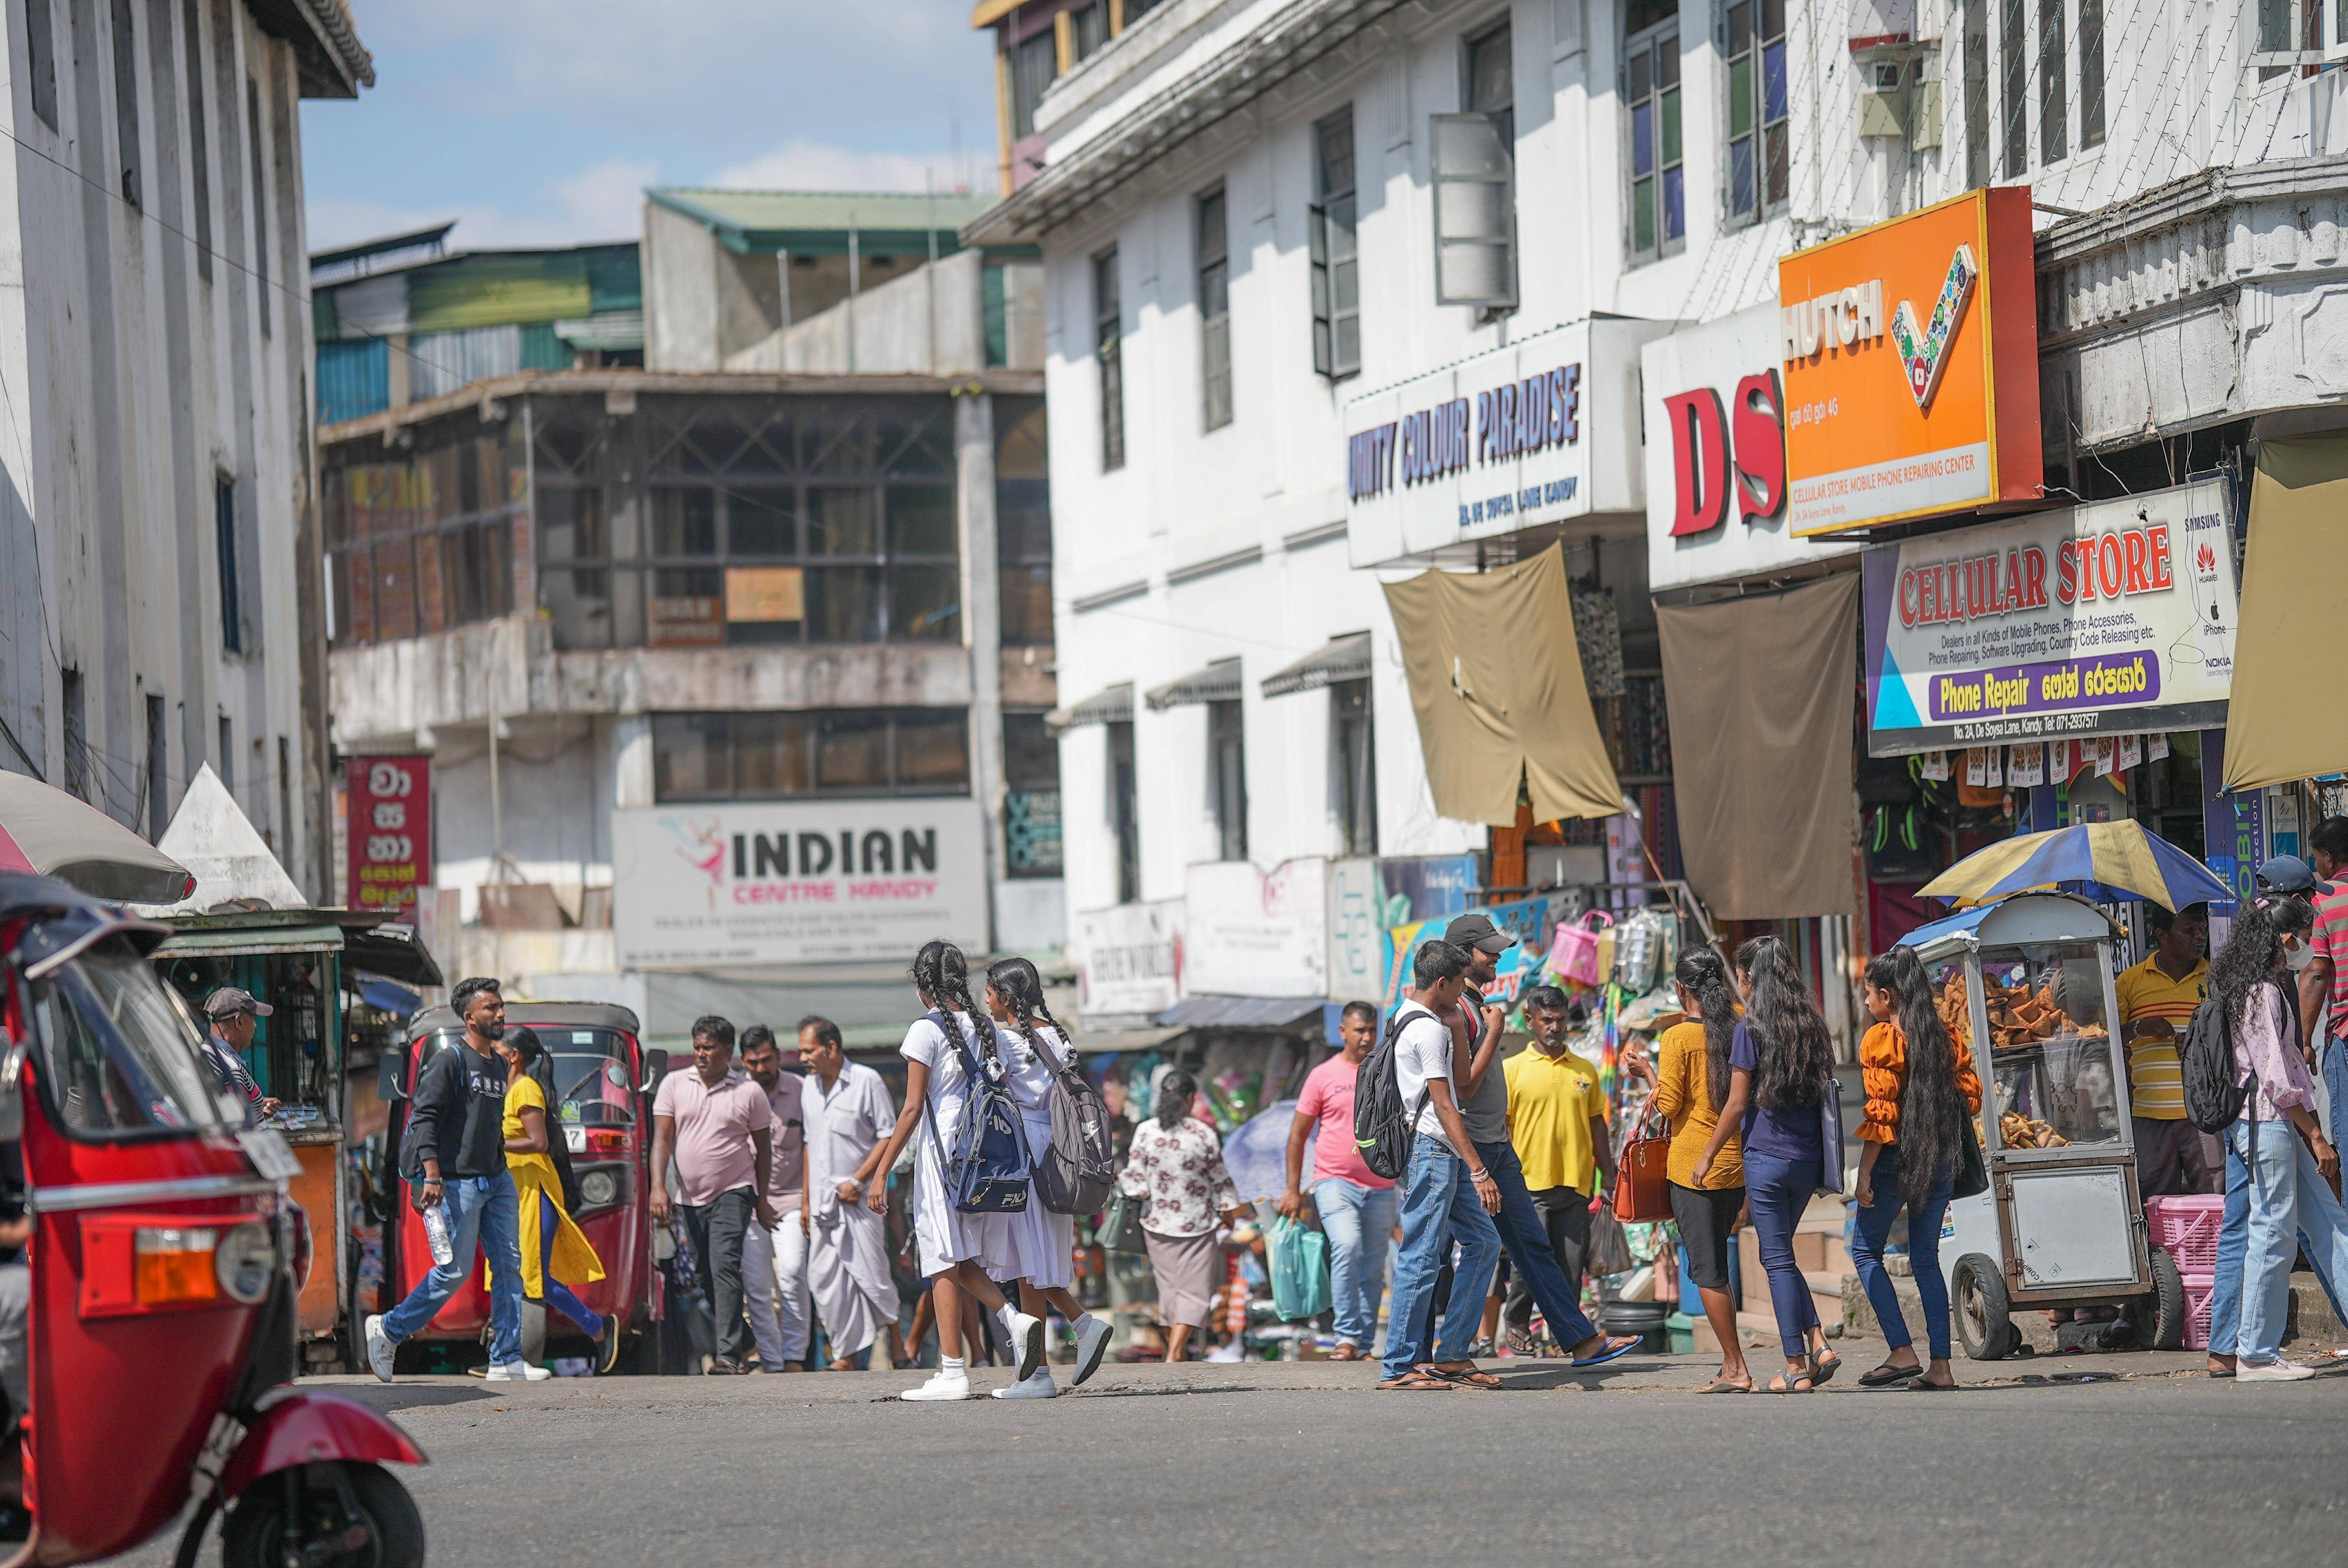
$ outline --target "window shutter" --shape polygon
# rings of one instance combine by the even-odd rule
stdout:
[[[1506,141],[1502,117],[1479,114],[1447,114],[1429,117],[1435,193],[1437,303],[1506,309],[1518,303],[1513,202],[1513,150]]]
[[[1308,208],[1308,245],[1313,364],[1316,374],[1330,375],[1334,368],[1326,207],[1316,201]]]

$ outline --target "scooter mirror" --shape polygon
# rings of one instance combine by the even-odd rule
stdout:
[[[406,1053],[404,1049],[385,1050],[380,1058],[378,1071],[378,1093],[386,1102],[407,1100],[408,1096],[403,1081],[403,1069]]]
[[[645,1093],[654,1091],[668,1071],[669,1054],[664,1049],[654,1048],[645,1051],[646,1075],[642,1089]]]

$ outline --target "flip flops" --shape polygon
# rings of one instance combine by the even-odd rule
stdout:
[[[1952,1382],[1949,1384],[1938,1384],[1922,1376],[1916,1376],[1908,1379],[1904,1385],[1906,1391],[1929,1392],[1955,1391],[1959,1386]]]
[[[1375,1386],[1382,1391],[1452,1391],[1457,1385],[1437,1374],[1423,1368],[1416,1368],[1400,1378],[1382,1380]]]
[[[1887,1361],[1870,1371],[1859,1376],[1858,1383],[1860,1388],[1872,1389],[1886,1388],[1919,1376],[1921,1369],[1915,1366],[1899,1366]]]
[[[1629,1354],[1639,1347],[1641,1340],[1637,1336],[1624,1336],[1610,1343],[1599,1352],[1587,1358],[1570,1360],[1570,1368],[1578,1370],[1594,1368]]]
[[[1492,1374],[1479,1369],[1471,1362],[1457,1368],[1437,1365],[1431,1368],[1434,1374],[1461,1387],[1494,1391],[1503,1387],[1501,1380]]]
[[[1702,1395],[1737,1393],[1749,1393],[1753,1391],[1749,1384],[1740,1384],[1721,1378],[1716,1378],[1696,1392]]]

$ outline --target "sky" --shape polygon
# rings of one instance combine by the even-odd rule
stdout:
[[[456,219],[451,246],[554,244],[637,236],[643,189],[654,184],[835,190],[994,189],[996,162],[992,35],[971,30],[969,0],[351,0],[361,37],[374,57],[378,84],[355,99],[304,102],[303,132],[310,247],[316,251]]]

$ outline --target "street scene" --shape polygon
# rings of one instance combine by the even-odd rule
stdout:
[[[461,6],[435,0],[16,0],[7,8],[0,488],[0,1567],[355,1568],[529,1564],[1698,1559],[2305,1563],[2339,1555],[2322,1458],[2348,1440],[2348,700],[2322,673],[2330,589],[2348,568],[2348,7],[2304,0],[725,0]]]

